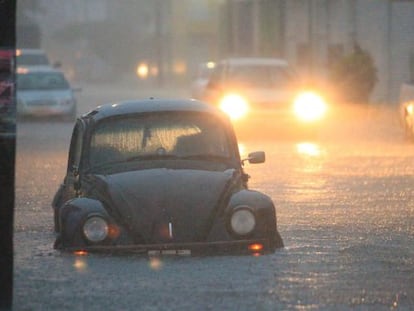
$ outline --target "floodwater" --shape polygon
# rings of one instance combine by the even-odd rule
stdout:
[[[14,310],[279,310],[414,310],[414,167],[413,162],[414,144],[404,140],[396,115],[389,109],[358,109],[332,119],[316,140],[284,139],[240,139],[241,154],[264,149],[267,157],[266,164],[246,165],[246,170],[251,176],[250,187],[268,194],[276,204],[279,230],[286,246],[270,255],[261,256],[163,257],[158,259],[129,255],[96,255],[78,256],[55,251],[52,246],[54,241],[52,211],[49,203],[64,175],[71,124],[56,122],[21,122],[18,127],[15,226]],[[81,96],[90,98],[94,95],[86,92]]]

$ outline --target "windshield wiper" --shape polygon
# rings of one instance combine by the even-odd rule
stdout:
[[[149,154],[147,155],[136,155],[125,159],[105,162],[93,166],[86,170],[85,169],[85,173],[87,173],[114,165],[115,164],[119,164],[126,163],[139,160],[160,160],[169,159],[190,160],[202,160],[206,161],[225,162],[229,162],[229,157],[211,154],[197,154],[185,156],[179,156],[172,154],[162,154],[164,155],[156,154]]]
[[[175,155],[166,155],[151,154],[147,155],[137,155],[129,157],[125,159],[122,159],[104,162],[93,166],[88,169],[85,171],[86,173],[108,167],[113,165],[118,164],[126,163],[138,160],[152,160],[178,158],[180,158]]]
[[[129,162],[137,160],[149,160],[168,159],[174,159],[181,158],[177,156],[172,154],[149,154],[147,155],[138,155],[132,156],[124,160],[125,162]]]
[[[218,162],[229,161],[229,157],[213,154],[195,154],[191,155],[185,156],[180,157],[180,159],[197,160],[216,161]]]

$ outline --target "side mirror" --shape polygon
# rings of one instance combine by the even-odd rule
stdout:
[[[248,154],[248,158],[242,160],[242,164],[244,164],[245,161],[247,161],[251,164],[265,163],[265,152],[263,151],[257,151]]]
[[[253,164],[260,163],[264,163],[265,161],[265,152],[263,151],[257,151],[248,154],[248,159],[249,163]]]

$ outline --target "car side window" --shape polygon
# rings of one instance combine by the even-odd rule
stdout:
[[[79,120],[73,131],[72,137],[71,139],[69,155],[68,164],[68,172],[73,170],[75,168],[79,168],[81,159],[82,152],[83,134],[83,128],[82,124]]]

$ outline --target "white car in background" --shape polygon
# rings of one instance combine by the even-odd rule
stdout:
[[[283,128],[283,131],[319,129],[320,121],[325,118],[327,106],[323,98],[315,92],[306,88],[297,74],[285,60],[276,58],[229,58],[218,62],[213,71],[206,87],[205,95],[202,100],[219,107],[230,116],[235,126],[241,127],[253,120],[258,124],[257,129],[263,126],[265,120],[269,120],[272,126],[278,125]]]
[[[73,89],[64,75],[62,71],[46,66],[39,66],[35,67],[18,67],[16,74],[17,117],[32,116],[58,116],[71,121],[76,118],[76,110],[77,102],[73,92],[81,89]]]

